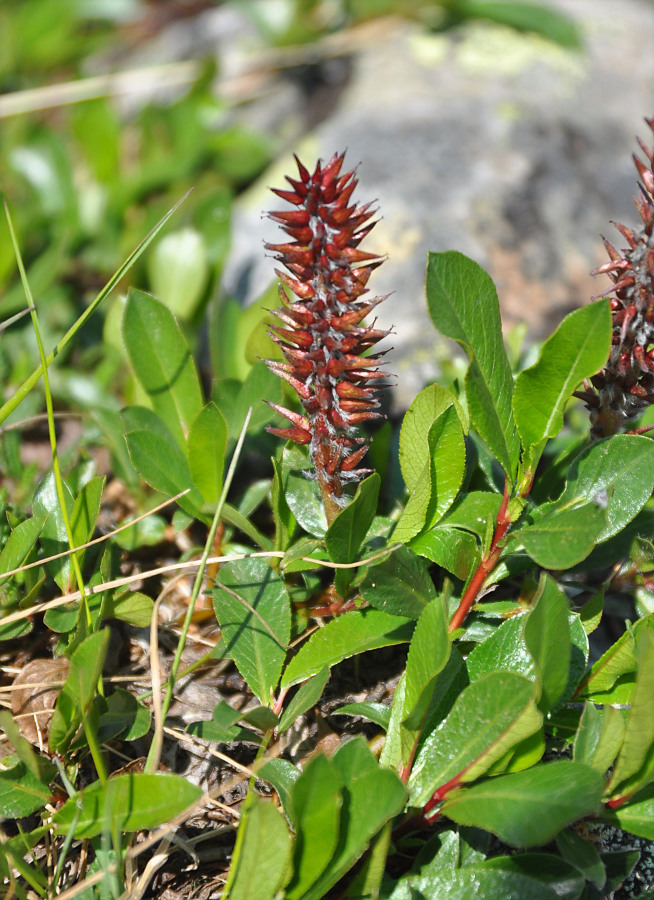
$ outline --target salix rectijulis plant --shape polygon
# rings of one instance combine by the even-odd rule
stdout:
[[[423,388],[403,417],[396,446],[387,423],[370,448],[364,428],[380,414],[375,391],[383,379],[377,346],[387,332],[365,322],[379,300],[366,298],[367,281],[381,258],[359,246],[372,227],[372,210],[352,199],[356,181],[339,154],[289,180],[291,189],[276,192],[291,208],[271,214],[290,240],[267,246],[280,263],[282,305],[267,324],[281,356],[217,381],[211,399],[206,398],[190,351],[169,309],[148,294],[131,291],[122,317],[125,352],[149,405],[131,405],[121,411],[128,462],[159,494],[178,492],[185,520],[205,536],[200,572],[219,548],[205,577],[196,576],[162,702],[154,705],[153,734],[146,736],[150,716],[128,691],[97,690],[110,642],[101,622],[114,616],[141,626],[164,602],[122,592],[89,590],[90,636],[55,607],[46,620],[73,649],[46,745],[31,751],[5,716],[2,724],[21,759],[0,775],[0,807],[4,816],[40,812],[61,859],[86,840],[96,868],[105,860],[111,877],[102,890],[120,897],[122,873],[136,868],[140,850],[171,834],[164,818],[172,818],[184,851],[199,829],[183,834],[185,816],[197,816],[207,797],[176,773],[158,773],[164,738],[184,726],[166,716],[180,683],[183,646],[201,590],[210,592],[221,636],[200,662],[240,676],[236,699],[224,679],[210,719],[186,723],[185,741],[239,774],[204,785],[217,805],[230,871],[220,871],[222,896],[234,900],[316,900],[330,896],[401,898],[610,898],[639,857],[633,841],[654,839],[654,542],[654,443],[634,416],[650,398],[652,158],[641,164],[643,231],[621,229],[630,249],[611,255],[612,292],[568,315],[541,348],[535,364],[513,371],[503,343],[498,297],[489,275],[458,252],[429,253],[426,288],[430,316],[440,333],[458,343],[468,360],[463,378]],[[63,861],[50,881],[24,858],[43,835],[37,830],[5,841],[2,874],[46,897],[62,879]],[[261,343],[268,299],[251,334],[243,325],[251,311],[220,335],[220,346],[273,356]],[[108,773],[109,752],[135,737],[149,743],[145,772]],[[36,525],[12,525],[12,551],[29,537],[28,553],[41,554],[40,531],[57,509],[52,490],[42,493]],[[242,446],[249,464],[274,452],[270,479],[231,479]],[[620,636],[591,645],[605,609],[622,612]],[[102,486],[92,481],[79,492],[81,512],[99,508]],[[116,836],[149,829],[154,833],[125,852]],[[295,735],[320,733],[319,745],[305,754]],[[590,429],[576,399],[579,389],[593,416]],[[235,782],[252,775],[243,804]],[[51,569],[65,591],[69,576],[58,565]],[[92,743],[98,778],[94,781],[87,746]],[[236,838],[229,842],[236,807],[240,816]],[[387,654],[373,673],[376,648]]]

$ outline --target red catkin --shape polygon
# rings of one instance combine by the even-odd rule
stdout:
[[[358,433],[359,423],[382,417],[375,394],[378,382],[386,376],[378,367],[382,353],[362,355],[388,335],[387,331],[360,324],[383,298],[364,299],[370,274],[382,261],[377,255],[359,249],[359,245],[374,226],[372,205],[348,205],[358,182],[353,171],[341,173],[345,154],[335,154],[326,165],[319,161],[312,173],[296,157],[299,179],[286,178],[292,190],[273,190],[276,195],[294,206],[292,210],[268,213],[292,240],[265,246],[285,268],[274,270],[292,296],[280,285],[281,308],[273,311],[282,324],[272,327],[268,334],[281,349],[285,361],[267,360],[270,369],[288,382],[296,390],[303,408],[302,415],[275,405],[275,409],[293,424],[288,428],[268,427],[268,431],[285,439],[308,445],[329,523],[343,507],[343,484],[358,480],[371,470],[357,468],[368,448],[368,441]]]

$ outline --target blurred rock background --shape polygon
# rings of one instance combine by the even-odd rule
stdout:
[[[213,59],[212,91],[221,106],[218,114],[200,97],[193,115],[206,117],[208,131],[237,126],[263,136],[266,152],[255,147],[262,163],[251,163],[253,144],[213,143],[203,164],[211,170],[211,152],[237,187],[232,219],[231,248],[209,292],[250,304],[273,281],[273,261],[264,254],[263,241],[277,239],[277,229],[262,214],[279,203],[267,190],[294,172],[293,151],[308,164],[347,148],[347,165],[358,166],[360,202],[376,199],[381,218],[367,246],[389,256],[370,284],[375,293],[392,295],[379,309],[380,324],[395,329],[389,367],[397,374],[396,405],[405,407],[451,351],[440,343],[426,313],[423,287],[426,252],[456,249],[471,256],[489,271],[497,285],[507,330],[524,325],[530,338],[545,338],[566,312],[601,292],[609,282],[588,273],[605,258],[600,233],[621,243],[609,220],[635,224],[636,175],[631,160],[636,135],[652,140],[643,118],[654,115],[654,3],[650,0],[540,0],[544,12],[561,11],[576,25],[580,45],[507,25],[470,16],[445,29],[444,8],[512,7],[486,0],[432,4],[415,0],[245,0],[222,4],[196,0],[85,2],[80,5],[100,18],[110,10],[118,38],[85,55],[80,79],[68,87],[81,98],[95,78],[127,124],[147,105],[165,107],[185,96]],[[178,189],[196,185],[195,205],[208,196],[207,180],[171,156],[168,164]],[[14,128],[27,117],[10,106],[27,102],[25,95],[8,96],[8,90],[30,81],[5,78],[0,112]],[[148,187],[125,200],[127,211],[116,224],[143,235],[141,217],[128,203],[145,205],[152,190]],[[87,220],[96,211],[95,230],[109,227],[96,195],[79,194]],[[339,27],[338,10],[362,8],[374,16]],[[174,152],[184,154],[184,120],[180,115]],[[87,20],[79,29],[81,41],[96,37]],[[53,12],[53,0],[29,0],[40,9]],[[31,83],[49,79],[46,67]],[[6,49],[11,50],[11,35],[4,29]],[[143,169],[157,183],[148,160]]]

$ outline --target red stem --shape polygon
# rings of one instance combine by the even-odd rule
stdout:
[[[485,580],[497,563],[503,547],[502,542],[511,524],[511,519],[506,515],[511,492],[511,487],[507,476],[505,483],[502,502],[497,516],[495,532],[488,553],[481,561],[461,599],[460,603],[450,622],[449,631],[453,632],[461,626],[471,608],[475,602]]]

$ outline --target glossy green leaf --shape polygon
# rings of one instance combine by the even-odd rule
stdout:
[[[167,307],[150,295],[132,288],[129,293],[123,316],[123,338],[134,372],[151,400],[154,409],[161,417],[180,447],[185,447],[187,437],[195,419],[202,409],[202,396],[197,372],[186,340],[173,315]]]
[[[539,584],[536,604],[526,619],[524,632],[526,645],[535,662],[541,681],[541,697],[538,704],[540,709],[546,713],[553,709],[561,698],[568,684],[570,665],[571,648],[567,598],[559,588],[553,578],[543,575]]]
[[[380,485],[380,478],[378,474],[374,473],[362,481],[358,486],[354,498],[335,518],[329,526],[325,535],[325,545],[331,560],[338,563],[350,563],[356,560],[358,551],[366,536],[375,516]]]
[[[425,565],[413,551],[406,547],[400,546],[387,559],[370,568],[360,588],[361,595],[370,605],[385,612],[417,619],[436,596],[436,589]]]
[[[477,535],[483,543],[490,522],[495,524],[502,500],[501,494],[488,491],[475,491],[460,495],[453,505],[447,512],[439,524],[444,527],[456,527],[470,532]]]
[[[98,780],[67,801],[53,816],[53,822],[58,831],[66,834],[72,829],[75,839],[92,838],[106,830],[110,833],[139,831],[153,828],[171,819],[199,800],[202,795],[201,789],[184,778],[173,774],[156,774],[119,774],[107,780],[104,786]]]
[[[438,898],[438,900],[497,900],[501,898],[514,898],[522,900],[560,900],[554,890],[536,880],[514,872],[488,870],[475,866],[453,870],[440,868],[433,872],[424,872],[420,875],[401,879],[396,888],[390,895],[389,900],[426,900],[426,898]]]
[[[598,626],[602,617],[604,606],[604,589],[602,586],[585,604],[579,611],[580,620],[585,630],[588,635],[592,634]]]
[[[509,538],[522,544],[529,555],[538,565],[550,569],[565,569],[570,568],[588,556],[606,525],[606,509],[592,502],[578,507],[553,510],[533,524],[512,532]]]
[[[585,890],[585,879],[578,869],[554,854],[533,852],[529,853],[491,857],[483,862],[483,868],[487,870],[498,870],[522,875],[533,879],[535,883],[539,883],[547,886],[554,891],[556,897],[568,900],[580,900]]]
[[[213,593],[214,607],[226,646],[226,654],[233,658],[239,670],[261,703],[269,704],[280,675],[290,637],[291,621],[290,601],[283,581],[265,559],[251,558],[226,563],[220,568],[219,581]]]
[[[430,253],[428,259],[426,288],[429,311],[436,328],[444,335],[457,341],[470,359],[465,381],[466,394],[472,423],[506,472],[512,477],[517,467],[519,452],[519,442],[512,411],[513,378],[502,340],[501,321],[497,293],[490,277],[479,265],[457,252],[448,251],[443,253]]]
[[[13,756],[5,756],[0,764],[0,816],[9,819],[19,819],[41,809],[51,800],[52,792],[47,784],[45,784],[28,769],[25,764]]]
[[[626,723],[623,741],[607,789],[607,794],[616,797],[633,794],[654,778],[654,628],[650,621],[636,633],[636,656],[637,670],[635,687]]]
[[[306,450],[289,443],[284,449],[282,457],[282,472],[285,500],[298,523],[305,531],[314,536],[320,538],[324,538],[327,528],[327,522],[317,482],[306,475],[313,469]]]
[[[566,487],[556,504],[575,505],[590,501],[598,495],[605,497],[607,521],[605,529],[598,536],[597,541],[604,541],[621,531],[639,512],[650,497],[654,488],[654,441],[647,437],[639,435],[619,434],[593,444],[576,459],[571,467]]]
[[[334,710],[330,715],[349,715],[362,717],[378,725],[386,731],[389,726],[391,707],[381,703],[377,703],[370,701],[365,701],[346,704]]]
[[[626,631],[612,644],[592,667],[577,690],[577,696],[589,699],[595,699],[598,695],[605,694],[614,688],[619,679],[633,674],[636,670],[636,661],[634,635],[644,622],[649,621],[649,618],[639,620],[630,630]]]
[[[301,775],[301,770],[288,761],[280,758],[270,758],[258,769],[257,776],[270,783],[278,794],[285,813],[291,824],[295,826],[294,814],[291,799],[293,785]]]
[[[129,431],[125,436],[129,454],[132,463],[141,476],[150,486],[168,496],[172,496],[191,488],[189,492],[178,500],[179,506],[195,517],[202,503],[202,497],[193,483],[190,467],[183,453],[171,438],[165,439],[150,430]]]
[[[288,729],[298,717],[314,706],[320,698],[330,675],[330,668],[326,667],[317,674],[306,681],[293,696],[280,718],[278,730],[281,733]]]
[[[355,610],[344,614],[330,621],[322,628],[312,634],[288,665],[283,676],[281,686],[287,688],[317,673],[326,666],[330,667],[345,659],[368,650],[408,642],[412,633],[414,624],[411,619],[393,615],[374,609],[366,609],[361,611]]]
[[[54,475],[51,471],[43,480],[38,487],[33,498],[33,515],[45,519],[40,538],[40,544],[46,556],[52,556],[69,548],[65,525],[58,497]],[[64,557],[46,564],[46,568],[62,590],[68,589],[71,572],[70,557]],[[68,516],[71,517],[74,504],[74,497],[68,485],[64,482],[63,487],[64,495]]]
[[[614,810],[606,809],[601,817],[618,826],[628,832],[654,842],[654,784],[650,783],[633,796],[628,802]]]
[[[256,797],[247,808],[239,829],[228,884],[230,900],[273,900],[287,879],[292,847],[291,836],[282,814],[271,801]]]
[[[603,367],[609,357],[612,324],[609,302],[605,299],[582,307],[569,314],[543,345],[537,363],[519,373],[516,381],[513,402],[515,420],[523,446],[527,449],[557,435],[563,426],[563,412],[566,403],[582,380],[593,375]]]
[[[342,779],[347,802],[342,806],[339,839],[336,851],[324,873],[303,895],[303,900],[322,900],[330,889],[352,866],[367,848],[371,839],[383,825],[401,811],[406,799],[406,789],[395,773],[381,767],[362,739],[357,738],[341,745],[331,761]]]
[[[581,763],[557,761],[543,764],[519,773],[498,776],[475,785],[461,789],[444,803],[443,814],[460,824],[482,828],[496,835],[503,841],[513,847],[529,847],[547,844],[566,826],[598,810],[604,785],[603,776]]]
[[[410,497],[393,535],[396,539],[404,542],[437,522],[454,500],[462,481],[465,464],[465,451],[461,421],[463,415],[458,401],[453,393],[437,385],[431,385],[419,393],[405,415],[401,429],[399,455],[402,472]]]
[[[210,402],[200,412],[193,423],[188,438],[188,448],[189,464],[193,482],[198,489],[205,503],[217,503],[221,493],[223,484],[223,473],[227,443],[227,426],[223,416],[214,403]]]
[[[45,517],[36,515],[18,524],[11,532],[0,554],[0,573],[13,570],[24,564],[41,532],[45,521]],[[0,586],[7,580],[0,578]]]
[[[597,707],[590,702],[586,702],[579,724],[574,743],[574,761],[584,763],[604,775],[614,762],[624,739],[626,719],[625,711],[611,706]]]
[[[469,653],[466,662],[469,677],[471,682],[498,670],[510,671],[524,676],[531,681],[536,681],[536,665],[527,645],[524,632],[525,620],[524,615],[515,615],[505,620],[486,640],[479,644]]]
[[[437,526],[410,541],[410,549],[453,574],[464,582],[477,567],[481,559],[481,555],[477,540],[473,534],[458,528]]]
[[[423,806],[438,789],[446,788],[455,778],[457,783],[474,780],[485,772],[513,746],[539,729],[543,718],[534,703],[535,685],[524,677],[515,673],[501,671],[486,675],[470,685],[461,693],[445,720],[427,737],[417,756],[409,782],[412,806]]]
[[[447,608],[442,598],[438,597],[425,608],[417,623],[411,641],[407,658],[404,709],[405,720],[409,717],[418,726],[424,716],[436,676],[445,666],[449,657],[451,647],[448,629]]]
[[[296,841],[293,858],[293,876],[286,889],[285,897],[289,900],[299,900],[326,869],[337,847],[339,836],[339,825],[343,801],[342,782],[339,771],[332,761],[323,756],[318,756],[310,761],[291,789],[291,801],[293,808],[296,833],[301,835],[301,839]]]

